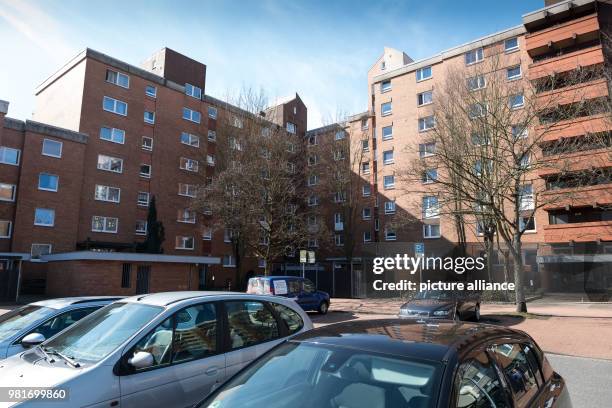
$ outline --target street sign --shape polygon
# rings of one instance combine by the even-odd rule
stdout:
[[[424,257],[425,255],[425,250],[424,243],[420,242],[422,243],[415,243],[414,246],[415,257]]]
[[[315,252],[313,251],[308,251],[308,263],[310,264],[314,264],[315,262]]]
[[[305,250],[300,250],[300,263],[306,263],[307,261],[307,251]]]

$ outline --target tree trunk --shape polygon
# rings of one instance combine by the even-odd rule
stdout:
[[[489,238],[491,237],[485,237],[485,250],[487,258],[487,267],[488,281],[492,283],[493,281],[493,275],[492,271],[493,265],[493,244],[492,239]]]
[[[516,311],[518,312],[527,313],[527,307],[525,299],[523,280],[523,273],[524,275],[523,267],[522,252],[520,236],[516,234],[513,240],[514,247],[511,251],[513,260],[513,265],[516,301]]]

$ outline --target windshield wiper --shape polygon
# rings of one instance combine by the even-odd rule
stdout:
[[[55,355],[61,358],[67,362],[70,366],[74,368],[78,368],[82,365],[71,357],[65,355],[53,349],[48,348],[42,348],[41,346],[41,348],[45,354],[51,355]]]

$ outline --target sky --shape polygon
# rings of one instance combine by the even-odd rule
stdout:
[[[297,92],[308,107],[308,126],[312,129],[343,115],[359,113],[367,109],[367,71],[382,53],[384,45],[404,51],[415,60],[428,57],[452,47],[522,23],[520,15],[543,7],[544,0],[373,0],[369,1],[355,0],[182,0],[86,0],[0,0],[0,99],[10,101],[9,116],[20,119],[29,119],[35,107],[34,88],[87,46],[136,66],[164,45],[207,65],[206,93],[223,100],[245,88],[262,89],[271,101]]]

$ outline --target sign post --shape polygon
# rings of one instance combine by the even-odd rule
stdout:
[[[302,278],[305,278],[305,265],[307,261],[307,250],[300,250],[300,262],[302,265]]]
[[[415,257],[419,257],[423,258],[425,255],[425,247],[423,242],[417,242],[419,243],[414,243],[414,249]],[[423,282],[423,268],[422,263],[419,268],[419,279],[420,279],[419,283]]]

